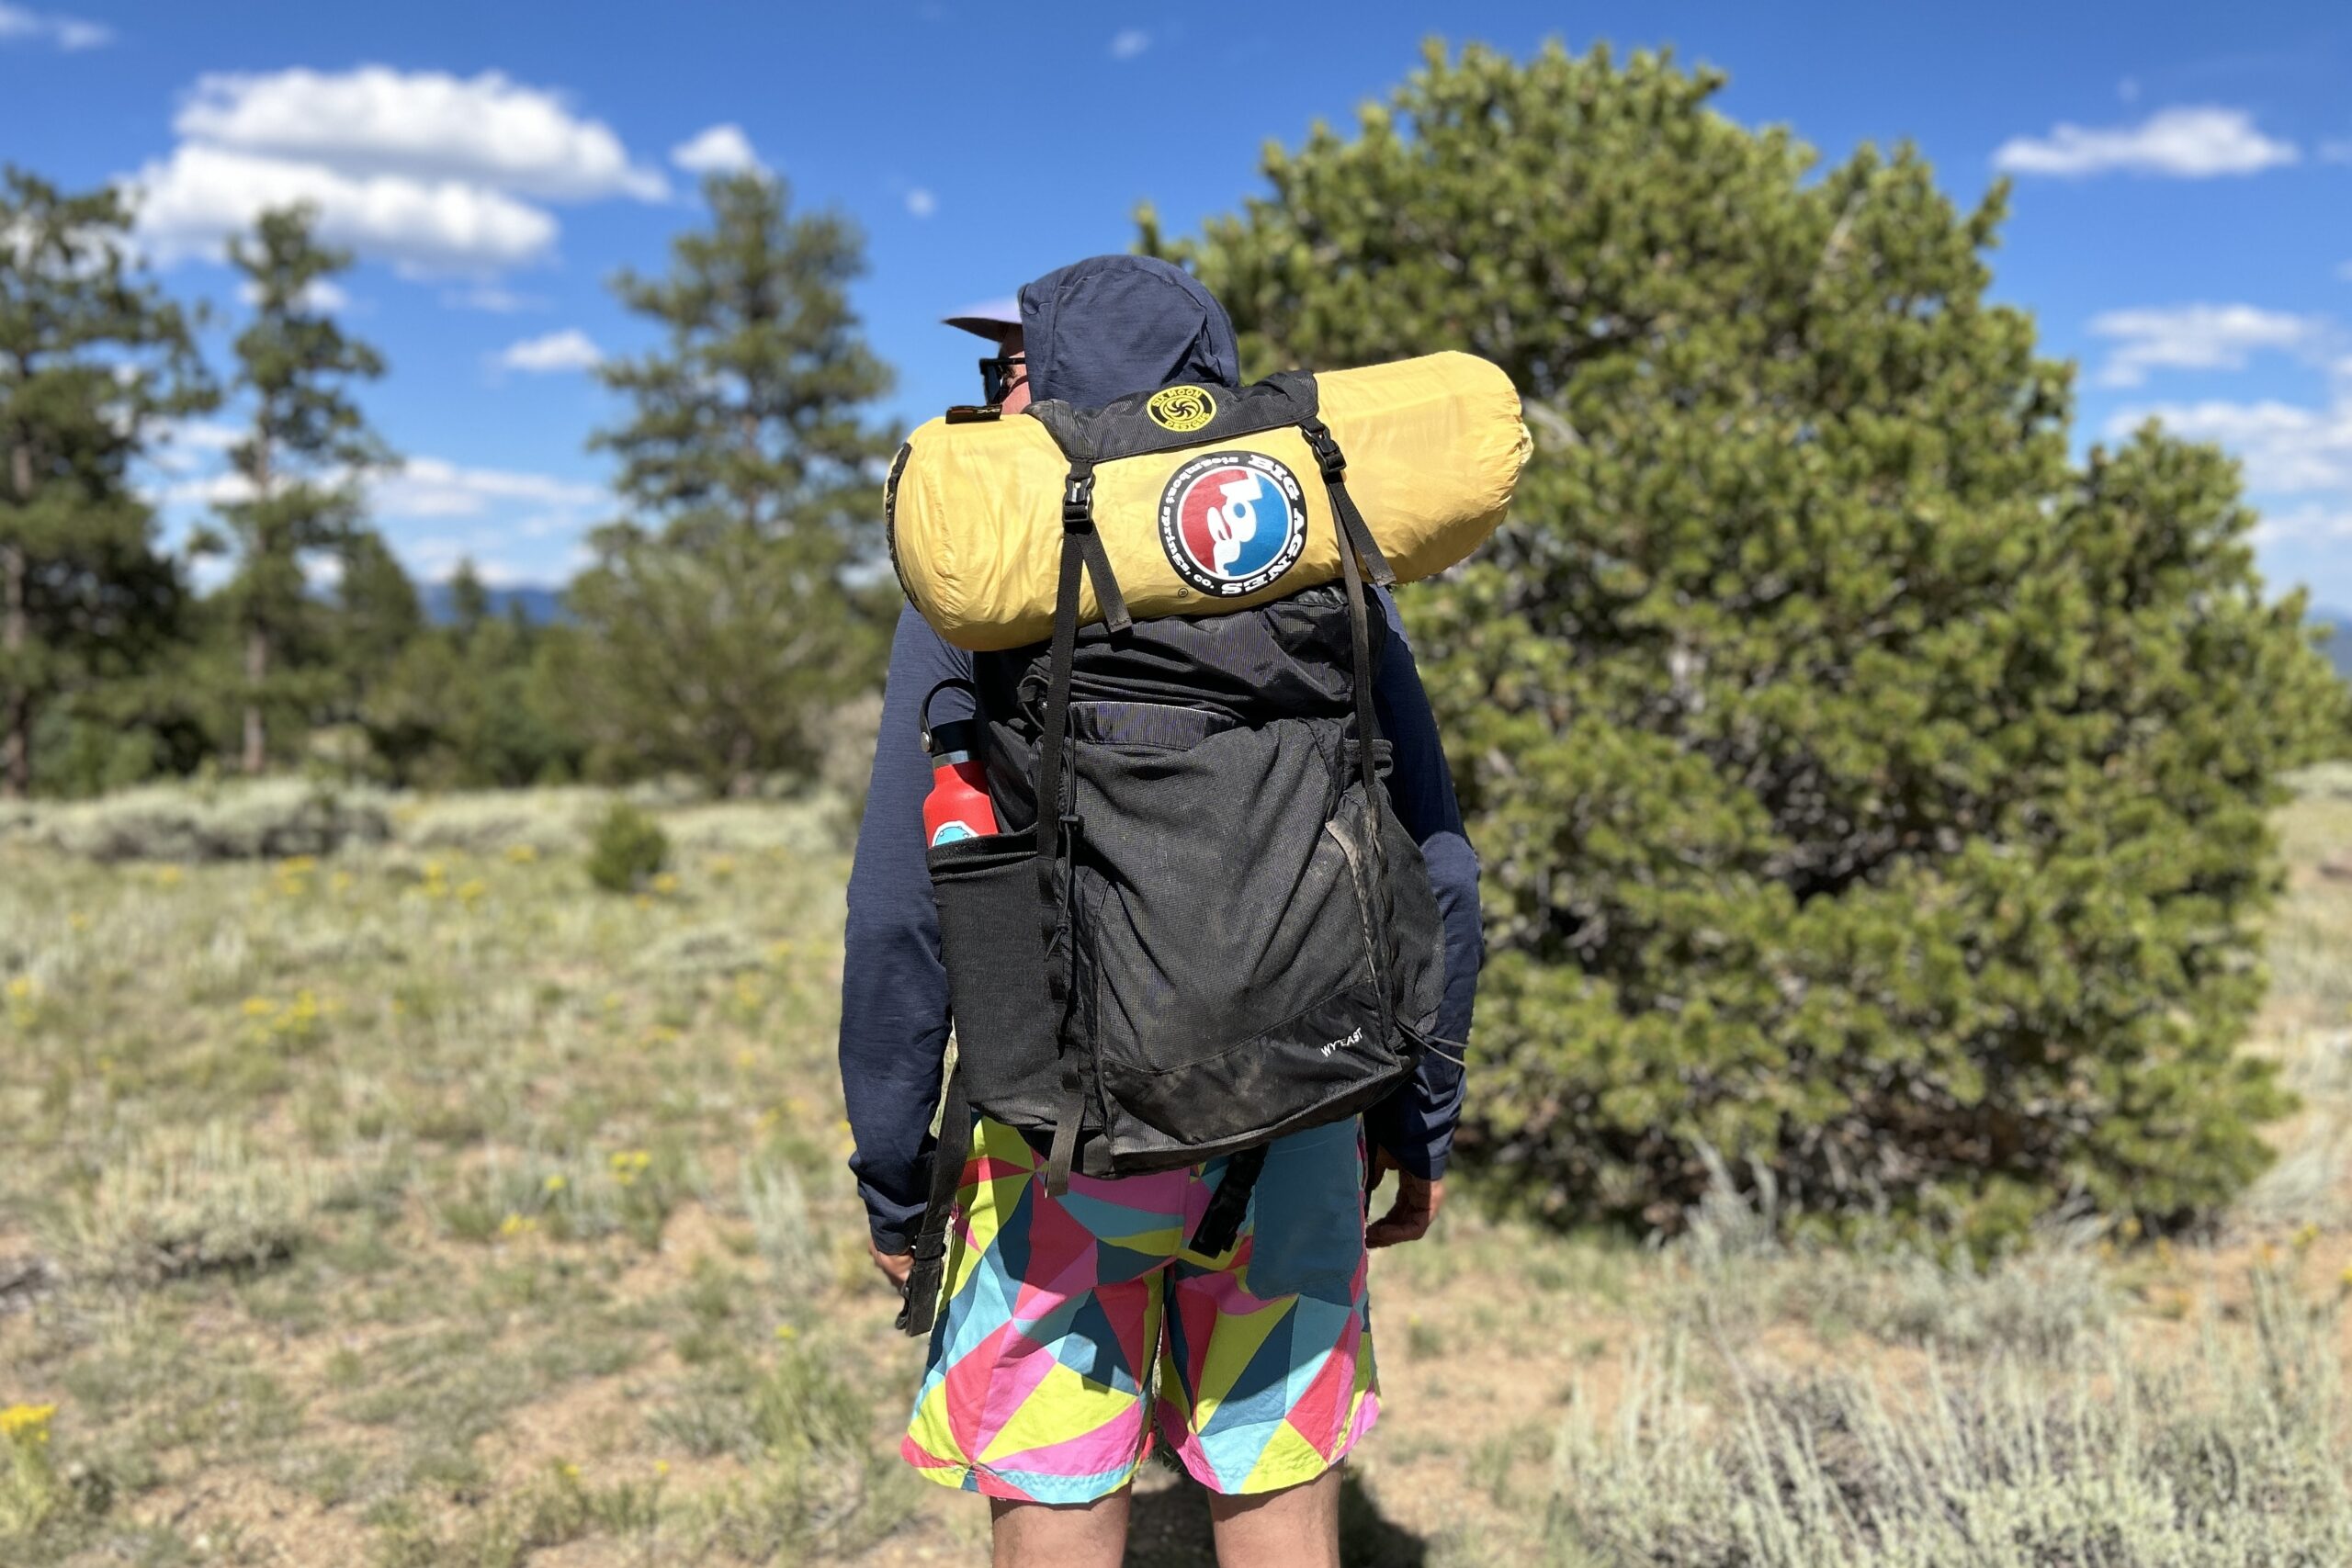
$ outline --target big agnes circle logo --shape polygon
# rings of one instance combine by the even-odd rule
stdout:
[[[1227,450],[1193,458],[1179,468],[1163,490],[1159,519],[1162,547],[1180,578],[1198,591],[1225,598],[1247,595],[1267,587],[1295,563],[1304,548],[1306,516],[1300,482],[1287,467],[1262,453]]]

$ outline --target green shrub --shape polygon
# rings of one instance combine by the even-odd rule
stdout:
[[[598,822],[594,833],[588,864],[589,876],[596,886],[613,892],[632,892],[639,889],[666,866],[671,850],[667,835],[650,815],[625,801],[616,801]]]
[[[1318,128],[1299,152],[1269,154],[1270,195],[1178,250],[1234,311],[1251,368],[1340,367],[1460,347],[1504,366],[1523,394],[1537,448],[1507,525],[1473,566],[1403,595],[1484,872],[1487,953],[1463,1152],[1502,1172],[1501,1190],[1546,1211],[1671,1226],[1707,1185],[1701,1145],[1775,1173],[1789,1210],[1880,1212],[1996,1242],[2075,1192],[2156,1225],[2208,1213],[2261,1166],[2256,1125],[2287,1104],[2268,1067],[2234,1053],[2262,991],[2254,927],[2276,880],[2266,815],[2281,772],[2342,728],[2345,694],[2308,641],[2301,596],[2266,597],[2231,463],[2152,429],[2072,460],[2070,367],[2037,356],[2031,318],[1987,298],[2005,190],[1957,212],[1916,152],[1863,151],[1827,171],[1785,130],[1742,129],[1709,107],[1723,78],[1650,56],[1572,58],[1555,45],[1523,65],[1480,48],[1430,61],[1349,140]]]
[[[175,784],[148,786],[81,803],[34,807],[23,830],[63,852],[102,863],[130,861],[211,862],[331,854],[345,847],[382,843],[391,833],[384,797],[373,790],[333,787],[290,777],[220,785]]]
[[[88,1190],[74,1195],[46,1239],[69,1279],[142,1285],[215,1271],[248,1272],[283,1262],[311,1237],[318,1214],[334,1194],[322,1172],[306,1163],[276,1156],[228,1123],[206,1125],[193,1139],[160,1138],[130,1147],[99,1168]]]
[[[1687,1339],[1647,1349],[1632,1370],[1620,1408],[1604,1423],[1579,1408],[1561,1427],[1548,1529],[1553,1561],[1579,1568],[2031,1568],[2056,1563],[2226,1565],[2241,1568],[2352,1561],[2352,1499],[2341,1461],[2347,1424],[2335,1344],[2336,1307],[2300,1297],[2285,1278],[2257,1278],[2253,1345],[2205,1337],[2197,1358],[2154,1370],[2114,1330],[2096,1355],[2060,1373],[2024,1357],[1931,1365],[1927,1378],[1903,1382],[1834,1371],[1794,1381],[1758,1376],[1728,1364],[1735,1398],[1711,1401]]]

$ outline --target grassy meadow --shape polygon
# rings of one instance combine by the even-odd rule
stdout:
[[[582,871],[595,793],[315,800],[292,782],[209,796],[190,789],[0,816],[0,1563],[512,1564],[981,1561],[987,1509],[914,1480],[894,1455],[921,1353],[889,1328],[894,1302],[866,1261],[833,1060],[844,815],[836,802],[654,805],[674,847],[670,870],[637,896],[596,892]],[[1672,1243],[1542,1233],[1486,1218],[1465,1190],[1430,1240],[1377,1258],[1374,1320],[1387,1413],[1349,1469],[1349,1561],[1384,1565],[2319,1565],[2352,1562],[2343,1303],[2352,1293],[2352,768],[2310,773],[2280,820],[2292,867],[2270,940],[2273,991],[2255,1048],[2279,1055],[2304,1107],[2275,1130],[2279,1161],[2208,1238],[2151,1242],[2078,1223],[1990,1269],[1914,1253],[1821,1253],[1777,1240],[1770,1199],[1717,1199]],[[1199,1492],[1158,1465],[1138,1486],[1135,1562],[1209,1562]]]

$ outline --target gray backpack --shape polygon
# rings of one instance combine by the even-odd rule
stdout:
[[[1000,833],[943,843],[928,851],[957,1041],[901,1328],[928,1333],[946,1267],[949,1219],[976,1110],[1027,1133],[1045,1151],[1047,1191],[1064,1192],[1071,1170],[1111,1178],[1233,1157],[1190,1247],[1210,1256],[1231,1248],[1269,1142],[1364,1111],[1408,1077],[1430,1036],[1442,986],[1442,936],[1423,860],[1380,784],[1389,750],[1376,736],[1372,674],[1386,624],[1368,585],[1394,580],[1344,485],[1344,458],[1316,412],[1313,378],[1291,374],[1225,396],[1210,427],[1178,438],[1146,416],[1147,392],[1088,412],[1053,401],[1032,406],[1069,459],[1054,634],[1046,645],[975,658],[974,687]],[[1249,435],[1283,425],[1301,429],[1320,463],[1340,542],[1343,578],[1249,610],[1131,620],[1092,526],[1093,465],[1142,451],[1201,446],[1206,455],[1246,457]],[[1091,575],[1102,624],[1079,628],[1080,571]]]

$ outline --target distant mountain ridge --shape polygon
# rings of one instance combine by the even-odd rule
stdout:
[[[519,606],[526,621],[537,626],[550,624],[566,619],[561,602],[562,588],[544,585],[522,584],[486,590],[491,615],[503,618],[510,614],[510,606]],[[419,584],[420,603],[428,620],[436,625],[448,625],[456,619],[450,586],[447,581]]]

